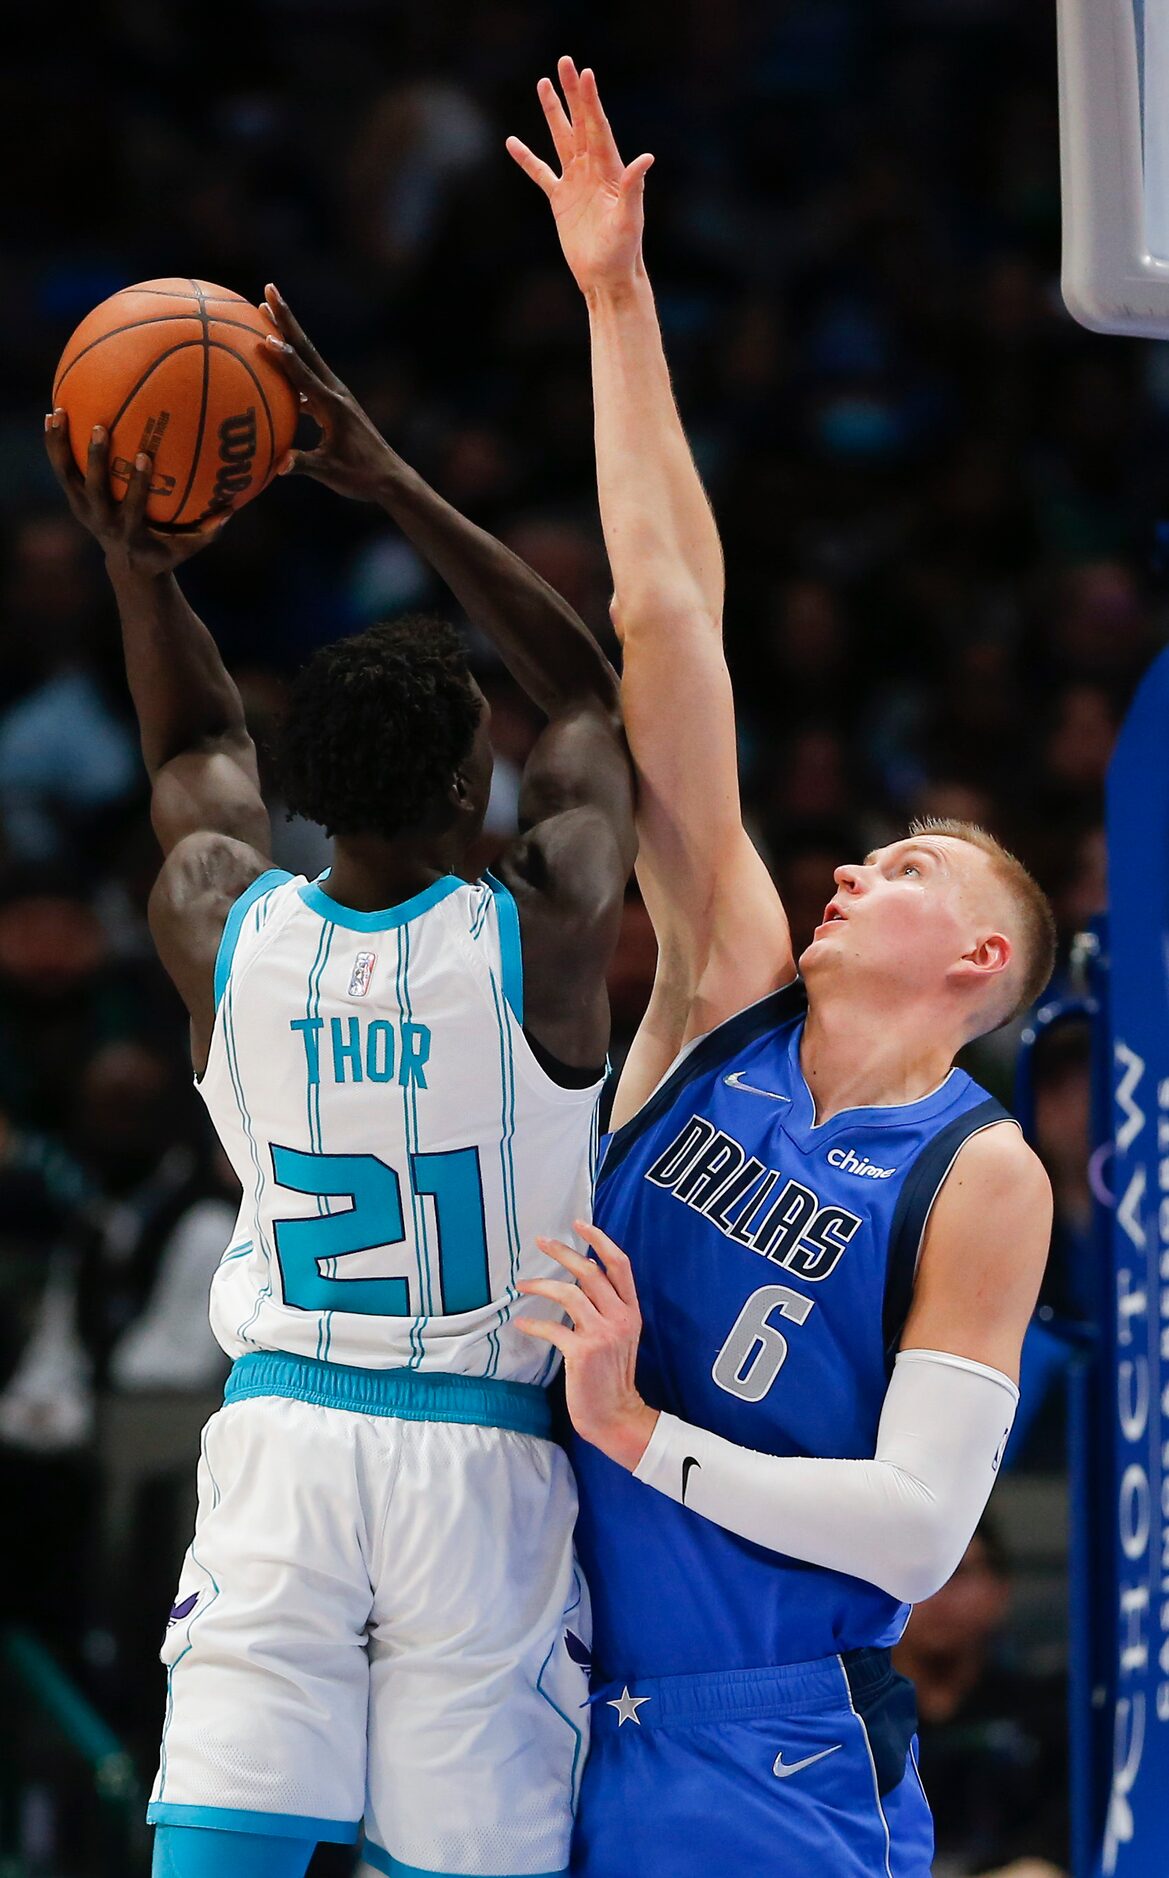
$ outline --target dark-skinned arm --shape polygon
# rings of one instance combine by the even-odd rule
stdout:
[[[166,856],[188,835],[210,831],[244,841],[266,856],[270,840],[268,815],[260,794],[255,747],[247,728],[241,698],[211,635],[184,598],[173,572],[152,574],[135,567],[128,557],[107,556],[107,568],[119,609],[126,674],[138,720],[143,756],[152,787],[152,822]]]
[[[379,505],[451,590],[469,621],[491,639],[518,684],[549,719],[591,703],[619,723],[618,676],[573,608],[509,548],[458,512],[391,448],[350,392],[317,352],[276,288],[268,286],[264,303],[276,329],[267,341],[324,436],[317,450],[293,452],[281,470],[309,474],[340,494]]]
[[[519,901],[524,952],[526,1023],[552,1053],[573,1066],[598,1065],[608,1046],[608,1013],[604,976],[619,930],[624,890],[636,853],[632,772],[624,736],[618,678],[592,635],[567,602],[509,549],[457,512],[393,451],[354,398],[313,347],[278,291],[270,285],[264,300],[275,331],[266,340],[323,433],[316,450],[292,453],[284,469],[311,475],[342,495],[379,504],[449,586],[471,623],[490,637],[512,674],[549,720],[525,765],[519,808],[521,834],[497,863],[497,871]]]
[[[205,830],[226,834],[268,851],[268,817],[260,796],[254,746],[247,729],[241,699],[209,631],[186,602],[175,577],[175,569],[214,538],[222,522],[197,535],[165,535],[151,530],[145,518],[151,460],[143,453],[136,460],[125,499],[120,504],[109,491],[108,434],[96,426],[89,441],[86,477],[82,478],[73,466],[66,413],[58,410],[46,420],[46,440],[51,461],[76,517],[99,542],[118,606],[127,679],[138,722],[142,752],[152,788],[152,820],[165,856],[187,835]]]
[[[174,570],[214,538],[222,522],[194,535],[164,535],[151,529],[146,518],[151,462],[144,453],[136,457],[125,500],[115,501],[108,480],[108,434],[99,425],[90,437],[85,478],[74,467],[65,412],[58,409],[46,419],[47,453],[75,516],[101,545],[118,607],[128,683],[138,720],[143,756],[151,784],[151,819],[165,858],[150,904],[151,928],[163,963],[191,1011],[196,1063],[203,1061],[214,1017],[212,966],[229,905],[270,865],[270,824],[260,791],[254,745],[246,727],[241,700],[212,637],[181,594]]]

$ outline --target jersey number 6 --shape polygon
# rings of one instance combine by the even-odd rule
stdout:
[[[766,1395],[787,1358],[789,1345],[786,1336],[770,1321],[773,1312],[798,1324],[804,1323],[814,1307],[814,1301],[786,1286],[770,1285],[756,1290],[747,1300],[716,1359],[712,1372],[713,1380],[725,1391],[747,1402],[758,1402]]]
[[[337,1262],[355,1253],[405,1243],[401,1180],[396,1170],[373,1155],[315,1154],[273,1144],[271,1149],[274,1177],[280,1186],[317,1198],[319,1215],[275,1221],[274,1230],[285,1304],[308,1311],[338,1310],[367,1316],[456,1315],[485,1307],[491,1300],[483,1192],[478,1152],[475,1148],[409,1155],[409,1184],[417,1259],[418,1310],[411,1310],[410,1281],[405,1277],[339,1277]],[[349,1201],[343,1211],[325,1212],[325,1199]],[[433,1200],[433,1232],[425,1200]]]

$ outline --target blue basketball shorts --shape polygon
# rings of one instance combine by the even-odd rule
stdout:
[[[866,1650],[805,1664],[724,1673],[635,1680],[603,1687],[592,1697],[592,1745],[578,1808],[571,1870],[593,1878],[711,1878],[712,1873],[781,1872],[785,1878],[929,1878],[933,1849],[932,1821],[915,1762],[916,1715],[912,1687],[892,1669],[887,1650]]]

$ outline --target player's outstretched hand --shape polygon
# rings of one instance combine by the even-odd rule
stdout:
[[[389,447],[357,400],[326,363],[308,338],[278,289],[270,283],[266,288],[263,309],[275,329],[264,341],[298,393],[305,409],[322,431],[322,441],[312,450],[291,451],[279,473],[306,473],[343,496],[361,500],[376,500],[378,487],[386,473]]]
[[[69,440],[67,413],[59,407],[45,417],[46,447],[50,462],[75,516],[103,547],[111,573],[120,570],[151,577],[171,572],[213,540],[229,517],[229,511],[197,532],[167,533],[152,529],[146,516],[152,461],[144,451],[135,456],[124,500],[118,501],[111,491],[109,479],[109,436],[104,426],[95,426],[91,434],[84,477],[77,469]]]
[[[538,1238],[539,1249],[562,1265],[574,1280],[529,1280],[519,1283],[519,1291],[557,1303],[570,1320],[570,1325],[520,1315],[511,1320],[519,1330],[554,1345],[564,1356],[567,1406],[576,1431],[620,1465],[635,1469],[657,1422],[657,1412],[646,1404],[636,1389],[635,1372],[642,1321],[632,1269],[627,1255],[597,1227],[576,1220],[573,1228],[597,1256],[591,1260],[560,1242]]]
[[[625,166],[601,104],[593,71],[586,68],[579,76],[572,59],[565,57],[557,62],[564,103],[549,78],[541,78],[537,89],[561,169],[559,175],[515,136],[507,138],[507,151],[546,196],[552,208],[563,252],[580,289],[587,294],[628,283],[635,277],[641,260],[644,178],[655,159],[648,153]]]

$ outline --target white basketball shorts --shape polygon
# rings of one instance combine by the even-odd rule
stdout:
[[[587,1746],[589,1602],[572,1554],[577,1495],[566,1456],[548,1437],[543,1394],[525,1385],[401,1371],[363,1371],[259,1352],[235,1365],[222,1408],[203,1431],[196,1534],[185,1561],[162,1653],[169,1680],[160,1763],[147,1817],[153,1822],[354,1843],[364,1818],[364,1860],[380,1873],[527,1877],[567,1871],[573,1812]]]

